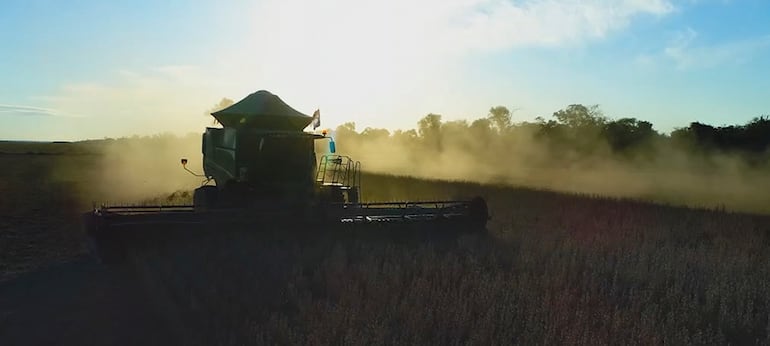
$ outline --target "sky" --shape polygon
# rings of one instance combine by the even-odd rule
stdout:
[[[213,121],[207,113],[224,97],[237,101],[258,90],[270,90],[296,109],[309,115],[319,107],[324,128],[355,121],[357,128],[411,129],[428,113],[441,114],[445,120],[484,118],[492,106],[502,105],[514,110],[513,121],[530,121],[539,115],[547,119],[556,111],[572,104],[598,105],[611,118],[634,117],[652,122],[663,133],[697,120],[715,125],[741,124],[770,111],[770,0],[328,0],[322,1],[278,0],[183,1],[3,0],[0,4],[0,128],[0,140],[72,140],[139,135],[200,132]]]

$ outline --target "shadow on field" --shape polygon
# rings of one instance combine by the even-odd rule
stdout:
[[[0,340],[5,345],[165,345],[174,344],[173,330],[153,306],[145,293],[134,279],[107,269],[89,257],[82,257],[70,262],[58,264],[33,272],[20,275],[13,280],[0,284]]]
[[[770,344],[770,216],[672,207],[634,201],[498,186],[425,180],[371,174],[365,175],[362,194],[365,200],[453,199],[479,195],[487,199],[491,216],[489,239],[469,234],[446,240],[415,238],[387,238],[364,232],[341,237],[329,236],[322,226],[306,228],[302,236],[291,237],[279,227],[260,225],[230,233],[220,226],[200,236],[183,236],[176,241],[153,242],[132,252],[124,266],[109,270],[82,256],[84,247],[78,218],[103,191],[98,183],[101,174],[92,155],[0,155],[0,267],[0,345],[75,344],[205,344],[558,344],[581,345],[614,344]],[[188,198],[190,193],[168,194],[151,189],[161,202]]]
[[[394,303],[390,285],[401,285],[415,277],[426,274],[420,267],[410,268],[408,264],[435,260],[436,256],[458,256],[465,251],[491,245],[484,236],[394,236],[383,229],[358,234],[347,232],[288,232],[284,229],[261,227],[258,229],[207,229],[185,238],[134,245],[124,263],[106,266],[87,256],[22,275],[0,286],[0,339],[4,344],[19,345],[57,344],[62,345],[104,344],[115,345],[163,345],[174,344],[199,345],[328,343],[342,340],[349,327],[337,319],[345,317],[331,311],[351,303],[351,298],[370,307],[372,316],[358,310],[355,324],[376,318],[376,312]],[[409,271],[406,277],[393,276],[394,271]],[[366,301],[371,294],[381,297],[379,301]]]
[[[390,266],[413,271],[403,261],[421,262],[432,259],[423,256],[455,256],[493,244],[483,235],[445,235],[416,232],[412,235],[394,234],[386,229],[366,229],[361,232],[323,227],[301,231],[261,225],[245,229],[210,229],[179,241],[160,243],[135,248],[122,270],[129,271],[152,296],[153,301],[182,338],[183,344],[218,345],[243,344],[279,344],[334,343],[343,339],[351,326],[327,319],[333,315],[329,310],[348,303],[353,299],[370,307],[370,312],[356,311],[357,324],[377,317],[375,313],[398,296],[388,297],[382,279],[397,284],[405,278],[392,277],[385,271]],[[366,301],[373,294],[381,296],[381,301]],[[420,275],[416,270],[408,276]],[[371,340],[369,335],[359,341]]]

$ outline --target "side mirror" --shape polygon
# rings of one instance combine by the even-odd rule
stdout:
[[[187,168],[186,165],[188,162],[189,161],[185,158],[182,158],[180,161],[183,167],[183,169],[195,176],[200,177],[205,177],[205,175],[199,174],[196,173]]]

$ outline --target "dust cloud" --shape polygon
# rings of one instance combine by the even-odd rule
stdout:
[[[770,213],[770,165],[751,163],[741,156],[722,153],[697,154],[663,140],[652,141],[640,149],[620,155],[614,152],[605,139],[589,134],[580,137],[582,145],[590,143],[590,154],[581,153],[576,147],[555,145],[539,136],[539,128],[530,124],[511,125],[511,132],[502,137],[496,127],[478,127],[463,121],[443,123],[439,132],[410,130],[391,132],[379,129],[369,129],[359,132],[349,125],[339,127],[331,133],[335,140],[338,154],[348,155],[361,162],[363,169],[368,172],[436,179],[527,187],[600,196],[638,199],[670,204],[748,212]],[[204,180],[184,171],[178,159],[189,158],[188,168],[202,174],[201,133],[193,133],[186,136],[162,135],[98,141],[99,155],[91,182],[88,199],[111,204],[145,201],[162,196],[179,196],[180,192],[187,192],[179,202],[190,202],[189,193]],[[328,140],[318,140],[316,150],[319,155],[328,153]],[[170,198],[159,202],[174,203]]]
[[[609,197],[638,199],[668,204],[746,212],[770,213],[770,168],[768,164],[751,164],[741,156],[722,153],[695,154],[664,141],[652,142],[644,151],[621,155],[614,154],[608,143],[600,138],[590,138],[592,151],[589,155],[581,154],[570,148],[556,148],[538,136],[536,127],[520,126],[503,141],[496,135],[485,137],[474,134],[472,130],[447,132],[428,145],[430,140],[413,132],[405,136],[403,131],[390,134],[371,135],[378,130],[368,129],[359,133],[343,128],[336,131],[336,146],[339,153],[351,156],[360,161],[364,170],[372,172],[436,179],[499,184]]]
[[[87,188],[86,196],[98,204],[121,205],[157,203],[164,204],[190,204],[192,191],[204,183],[205,179],[184,170],[180,160],[185,157],[188,161],[186,166],[192,173],[203,174],[202,138],[203,128],[200,133],[190,133],[184,136],[166,133],[149,136],[137,136],[94,141],[88,145],[99,155],[91,171],[91,183]],[[209,118],[208,126],[219,127],[216,121],[209,114],[234,104],[233,99],[223,98],[200,115]]]
[[[181,137],[167,134],[162,135],[103,140],[97,144],[98,155],[93,164],[92,179],[89,196],[92,200],[107,204],[124,204],[141,203],[161,196],[165,197],[190,192],[201,184],[203,178],[194,176],[184,170],[180,162],[181,157],[189,159],[187,167],[194,172],[202,174],[201,134],[192,134]],[[186,202],[183,197],[178,201],[170,199],[161,201],[167,204],[175,202]]]

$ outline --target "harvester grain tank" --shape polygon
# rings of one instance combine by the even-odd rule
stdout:
[[[318,157],[315,151],[315,140],[332,140],[325,135],[303,131],[314,119],[294,109],[270,92],[261,90],[226,108],[211,114],[223,127],[208,127],[202,135],[203,175],[204,183],[194,191],[193,205],[115,206],[100,206],[84,215],[85,228],[94,252],[102,259],[113,257],[131,241],[153,238],[163,234],[191,232],[192,226],[214,226],[220,231],[236,223],[257,231],[269,224],[284,223],[304,228],[325,229],[332,227],[357,230],[373,226],[393,225],[397,228],[434,228],[438,231],[457,230],[476,232],[483,230],[488,219],[486,202],[480,197],[462,201],[437,201],[365,202],[361,200],[361,163],[349,157],[336,154],[332,146],[331,153]],[[180,161],[186,170],[187,159]]]

